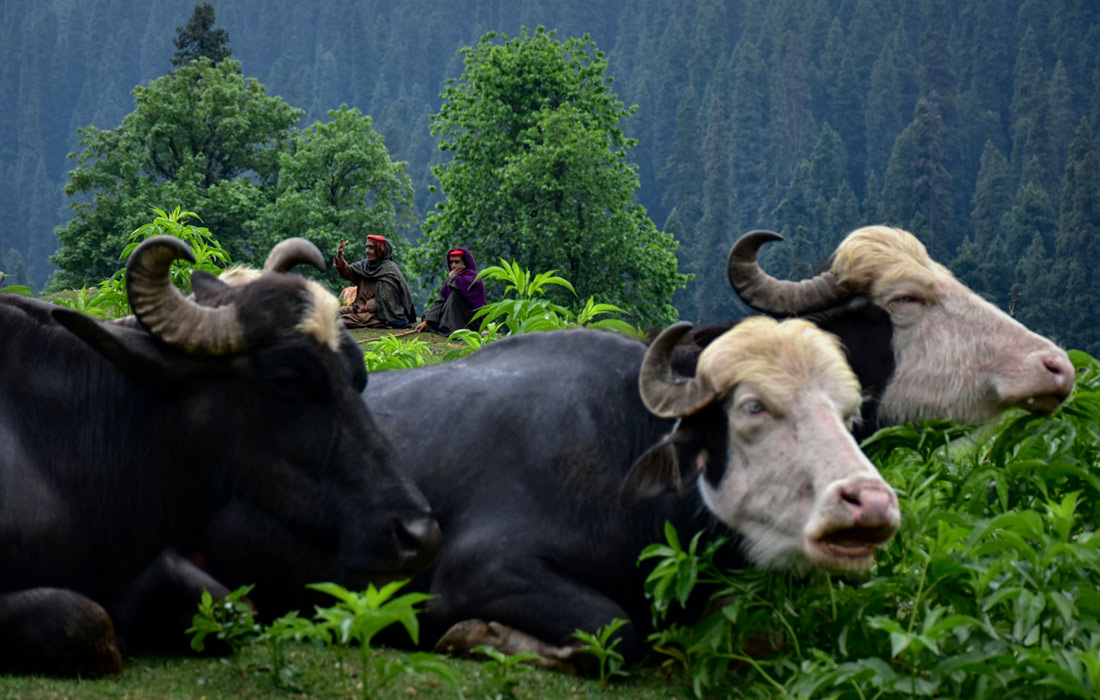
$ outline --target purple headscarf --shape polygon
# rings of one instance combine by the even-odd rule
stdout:
[[[445,259],[446,267],[449,273],[449,260],[451,256],[461,252],[466,266],[464,270],[452,280],[454,289],[473,309],[486,305],[486,296],[484,284],[481,280],[475,280],[477,273],[476,264],[472,255],[466,247],[457,247],[449,250]],[[440,298],[445,300],[450,294],[453,286],[445,281],[440,291]]]

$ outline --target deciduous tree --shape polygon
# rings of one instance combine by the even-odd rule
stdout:
[[[673,237],[660,232],[632,196],[639,177],[625,156],[635,143],[624,136],[618,122],[631,113],[609,88],[604,55],[587,36],[562,42],[541,27],[513,38],[489,32],[476,46],[463,49],[466,64],[462,77],[448,81],[441,110],[433,119],[432,132],[441,138],[441,148],[453,157],[433,170],[446,198],[422,226],[425,235],[415,269],[424,276],[435,275],[447,248],[467,244],[486,265],[506,257],[533,271],[555,269],[572,282],[582,299],[592,295],[630,310],[633,323],[664,323],[677,317],[669,296],[688,279],[677,271]]]

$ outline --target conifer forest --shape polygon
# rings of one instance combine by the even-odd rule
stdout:
[[[242,74],[301,112],[297,128],[324,121],[343,105],[371,118],[393,162],[404,162],[413,195],[400,227],[410,249],[417,247],[424,223],[445,195],[434,173],[450,157],[431,128],[448,84],[464,75],[462,47],[474,47],[490,31],[513,38],[542,26],[560,41],[587,36],[606,58],[609,87],[626,108],[620,126],[630,146],[625,155],[638,177],[634,198],[659,232],[674,239],[678,272],[695,276],[666,299],[684,321],[719,321],[740,313],[725,277],[726,254],[738,235],[757,228],[780,232],[787,241],[765,247],[761,263],[774,276],[797,280],[812,273],[846,233],[868,223],[884,223],[912,231],[961,280],[1034,330],[1070,347],[1100,354],[1097,305],[1100,293],[1100,4],[1094,0],[364,0],[212,0],[218,27]],[[96,190],[78,188],[66,195],[84,129],[114,130],[136,109],[133,90],[173,71],[174,40],[195,9],[195,0],[1,0],[0,9],[0,234],[0,268],[12,282],[42,291],[58,280],[58,233]],[[195,206],[190,202],[150,202],[135,215],[148,217],[150,207]]]

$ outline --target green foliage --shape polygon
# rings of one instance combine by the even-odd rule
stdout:
[[[258,265],[273,244],[289,236],[306,236],[324,250],[333,250],[340,239],[376,233],[392,237],[399,252],[405,243],[398,232],[411,224],[412,188],[402,163],[392,162],[370,118],[344,106],[328,113],[330,121],[294,131],[304,112],[265,94],[266,87],[242,75],[239,62],[227,59],[215,64],[203,57],[134,90],[135,108],[113,132],[90,127],[81,129],[80,150],[66,188],[76,214],[57,234],[60,247],[52,259],[60,268],[51,286],[72,289],[110,275],[115,253],[125,243],[119,231],[134,230],[146,219],[149,202],[186,202],[204,214],[204,220],[235,260]]]
[[[601,315],[608,313],[624,313],[623,309],[611,304],[595,303],[591,296],[576,315],[567,308],[552,302],[545,297],[547,290],[555,286],[564,288],[576,295],[573,285],[566,279],[557,275],[558,270],[551,270],[531,276],[530,270],[521,268],[519,264],[501,259],[501,265],[487,267],[479,272],[478,277],[506,282],[503,294],[514,291],[517,298],[488,303],[475,312],[473,320],[482,319],[481,328],[485,330],[500,317],[511,334],[585,326],[598,329],[615,331],[630,335],[640,335],[639,331],[623,321],[616,319],[595,319]]]
[[[431,364],[433,360],[428,343],[417,337],[407,338],[399,338],[392,335],[384,335],[365,343],[364,359],[369,372],[397,369],[406,369]]]
[[[487,322],[482,324],[480,333],[469,329],[458,329],[448,336],[448,343],[456,342],[463,343],[461,347],[447,352],[442,359],[446,362],[463,357],[508,333],[500,333],[501,323]]]
[[[374,697],[375,693],[402,674],[412,672],[431,672],[457,686],[457,676],[453,670],[431,653],[413,653],[401,661],[382,657],[372,658],[371,642],[378,633],[391,625],[401,623],[414,644],[419,640],[419,625],[417,616],[420,611],[416,606],[433,596],[421,593],[408,593],[396,598],[392,596],[408,581],[396,581],[377,588],[370,584],[363,593],[354,593],[334,583],[309,584],[309,587],[337,598],[337,604],[327,608],[317,607],[312,633],[327,644],[348,645],[354,641],[359,647],[364,699]]]
[[[666,531],[667,544],[651,546],[642,557],[659,561],[647,583],[657,621],[663,621],[704,583],[717,610],[692,627],[667,623],[650,638],[669,666],[682,668],[697,697],[722,692],[747,697],[849,698],[931,696],[970,698],[1092,698],[1100,688],[1100,523],[1100,363],[1082,352],[1070,353],[1078,369],[1076,393],[1051,417],[1011,414],[991,428],[967,428],[939,421],[882,430],[863,446],[898,493],[903,517],[901,532],[880,556],[875,570],[864,581],[816,573],[807,578],[757,571],[722,571],[713,561],[721,543],[681,545],[675,532]]]
[[[245,598],[254,586],[249,585],[238,588],[221,600],[215,601],[208,590],[203,591],[197,613],[192,617],[192,626],[185,631],[192,636],[190,643],[191,648],[197,651],[205,651],[206,637],[211,636],[228,644],[233,653],[237,653],[242,647],[259,639],[262,633],[261,626],[255,622],[252,608]]]
[[[541,27],[512,39],[494,32],[484,35],[476,46],[463,49],[465,68],[461,79],[448,81],[440,113],[433,116],[432,134],[441,137],[441,149],[452,154],[451,160],[432,169],[446,198],[427,218],[416,271],[429,276],[448,247],[459,241],[485,256],[509,258],[531,269],[559,268],[579,286],[632,309],[632,318],[645,323],[664,323],[677,318],[669,296],[689,278],[676,272],[675,240],[659,231],[631,195],[638,186],[637,169],[626,161],[626,152],[636,144],[624,136],[618,122],[632,113],[609,88],[604,55],[587,36],[560,42]]]
[[[520,673],[530,673],[531,666],[520,665],[525,661],[533,661],[540,658],[537,654],[526,652],[509,655],[501,652],[490,646],[480,645],[471,651],[488,657],[486,666],[489,672],[491,685],[495,691],[495,695],[490,700],[501,700],[515,698],[515,691],[520,679]]]
[[[243,600],[253,586],[243,586],[216,603],[205,590],[188,634],[192,634],[191,647],[198,651],[204,650],[206,637],[213,635],[229,644],[234,655],[247,645],[263,643],[268,646],[277,683],[282,687],[300,691],[293,670],[287,666],[284,645],[288,642],[312,641],[328,646],[357,646],[363,699],[371,698],[399,676],[409,673],[429,673],[448,682],[458,691],[459,674],[433,653],[415,653],[398,658],[375,655],[371,643],[376,635],[392,625],[401,624],[415,645],[419,636],[418,605],[431,598],[429,594],[411,593],[393,597],[409,581],[395,581],[378,588],[372,584],[363,592],[353,592],[335,583],[316,583],[308,587],[336,598],[337,602],[329,607],[317,606],[313,621],[302,618],[294,612],[279,618],[264,629],[254,622],[251,606]]]
[[[173,262],[169,272],[173,284],[185,294],[191,291],[191,274],[193,270],[201,270],[216,275],[231,262],[228,254],[212,236],[210,230],[187,223],[190,219],[201,220],[197,214],[176,208],[170,213],[154,207],[155,219],[139,227],[131,233],[120,257],[124,260],[128,259],[133,250],[148,238],[159,235],[167,235],[181,239],[189,245],[195,258],[194,264],[179,260]],[[125,289],[126,269],[122,267],[90,292],[86,286],[73,297],[58,297],[53,302],[100,318],[117,318],[131,313]]]
[[[573,636],[585,644],[580,649],[596,657],[599,665],[599,674],[601,687],[607,688],[613,678],[630,675],[623,669],[624,663],[624,656],[614,648],[623,640],[613,635],[619,628],[629,623],[627,619],[616,618],[609,623],[597,629],[594,634],[580,629],[574,631]]]
[[[200,270],[216,276],[231,263],[230,256],[213,237],[209,229],[188,223],[192,219],[198,221],[202,220],[197,213],[182,210],[177,206],[170,212],[154,207],[153,211],[156,215],[153,221],[140,226],[130,234],[128,243],[123,249],[120,258],[125,261],[136,248],[147,239],[160,235],[166,235],[178,238],[188,244],[195,258],[195,262],[174,261],[170,271],[170,276],[174,285],[185,293],[189,293],[191,288],[190,278],[192,270]]]
[[[177,35],[173,41],[177,50],[172,58],[172,65],[177,67],[197,58],[206,57],[215,64],[231,56],[232,50],[228,48],[228,33],[223,29],[212,29],[215,22],[215,11],[213,6],[206,2],[198,2],[186,26],[177,27]]]
[[[251,244],[267,251],[276,243],[290,236],[302,236],[314,242],[323,251],[334,252],[340,241],[347,238],[361,252],[367,235],[383,235],[392,241],[396,261],[405,260],[408,248],[404,236],[394,235],[414,225],[412,184],[405,170],[407,163],[391,161],[383,138],[373,127],[373,119],[343,105],[339,109],[328,111],[329,122],[316,122],[292,137],[290,147],[279,155],[279,176],[271,191],[275,201],[259,210],[250,225],[254,232]]]
[[[0,293],[7,293],[30,297],[34,296],[33,292],[29,286],[23,285],[11,285],[6,287],[0,288]]]

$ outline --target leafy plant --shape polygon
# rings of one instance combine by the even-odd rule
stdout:
[[[262,633],[261,626],[255,622],[252,606],[244,600],[254,586],[248,585],[236,589],[223,599],[215,601],[208,590],[203,591],[198,608],[198,612],[192,617],[192,626],[185,631],[192,636],[190,643],[191,648],[200,652],[205,650],[206,638],[212,635],[217,639],[227,643],[233,653],[237,653],[242,647],[259,639]]]
[[[317,607],[313,620],[299,617],[296,611],[277,619],[265,628],[255,622],[251,606],[244,599],[254,586],[240,587],[220,601],[214,601],[208,591],[204,591],[196,614],[187,633],[192,635],[191,647],[199,652],[204,650],[207,637],[212,635],[228,644],[234,655],[247,645],[266,644],[277,683],[283,687],[297,689],[294,671],[286,665],[285,645],[289,642],[314,642],[329,646],[358,646],[361,670],[362,698],[370,698],[403,673],[417,672],[432,674],[458,687],[459,674],[434,654],[421,652],[395,658],[375,657],[371,643],[378,633],[395,624],[401,624],[415,645],[419,637],[418,605],[433,596],[421,593],[410,593],[394,598],[395,594],[408,580],[388,583],[380,588],[370,585],[364,592],[353,592],[335,583],[308,584],[310,588],[334,597],[338,602],[330,607]]]
[[[514,291],[516,297],[490,303],[478,309],[473,318],[482,320],[481,328],[501,317],[511,334],[583,326],[637,335],[638,331],[625,322],[617,319],[596,319],[596,317],[608,313],[624,313],[623,309],[610,304],[596,304],[591,296],[579,314],[575,314],[568,309],[545,298],[548,289],[555,286],[562,287],[577,295],[570,281],[556,275],[557,270],[551,270],[532,276],[529,270],[521,268],[518,263],[501,260],[501,265],[487,267],[479,272],[478,278],[495,279],[506,283],[503,294]]]
[[[0,287],[0,293],[7,293],[30,297],[34,296],[32,289],[26,285],[10,285],[6,287]],[[1,276],[0,280],[2,280]]]
[[[377,691],[402,674],[414,671],[433,673],[457,686],[458,675],[433,653],[414,653],[403,659],[372,658],[371,642],[378,633],[393,624],[401,623],[414,644],[418,641],[419,629],[417,605],[431,598],[427,593],[409,593],[393,599],[394,594],[409,581],[396,581],[377,588],[370,584],[366,591],[357,594],[333,583],[309,584],[310,588],[337,598],[337,603],[330,607],[316,609],[314,626],[311,631],[313,635],[328,644],[348,645],[354,642],[358,644],[362,671],[363,698],[372,698]]]
[[[447,340],[450,344],[455,342],[462,343],[462,347],[447,352],[442,358],[445,363],[464,356],[501,337],[500,330],[501,324],[494,322],[482,324],[482,330],[478,332],[468,329],[459,329],[451,333]]]
[[[616,618],[609,623],[599,628],[594,634],[580,629],[574,631],[572,636],[585,643],[580,649],[596,657],[599,665],[599,674],[601,687],[606,688],[614,677],[630,675],[623,669],[624,663],[624,656],[614,648],[621,643],[622,639],[614,636],[615,632],[630,621],[620,618]]]
[[[682,667],[696,696],[725,693],[747,697],[899,698],[917,696],[981,698],[1093,698],[1100,690],[1100,483],[1100,363],[1082,352],[1070,353],[1078,370],[1075,394],[1051,417],[1011,414],[992,427],[966,427],[940,422],[887,429],[867,440],[863,446],[898,493],[903,515],[901,532],[880,555],[875,570],[863,580],[817,573],[805,578],[754,570],[724,571],[714,563],[718,545],[695,539],[684,549],[676,533],[666,532],[667,543],[648,548],[642,557],[658,561],[646,584],[659,628],[650,639],[669,666]],[[706,597],[716,611],[691,626],[671,623],[672,615],[694,595]]]
[[[485,666],[490,676],[490,683],[497,692],[493,700],[498,700],[515,697],[514,692],[519,682],[519,674],[532,671],[530,667],[521,665],[523,661],[533,661],[539,658],[537,654],[526,652],[509,655],[499,651],[491,646],[481,645],[471,650],[488,657]]]
[[[429,344],[417,337],[407,338],[399,338],[392,335],[384,335],[364,343],[364,360],[369,372],[396,369],[405,369],[422,366],[433,362]]]
[[[125,261],[141,242],[155,235],[169,235],[183,240],[190,246],[196,261],[194,265],[178,260],[172,263],[170,274],[173,284],[184,293],[189,293],[191,288],[190,277],[192,270],[196,269],[217,274],[230,263],[229,255],[212,237],[208,229],[188,224],[189,219],[201,220],[196,213],[183,211],[178,206],[170,213],[154,207],[155,220],[138,228],[131,233],[120,257]],[[87,285],[71,298],[56,298],[53,303],[101,318],[116,318],[131,313],[126,293],[126,270],[124,266],[89,292]]]
[[[152,222],[142,225],[131,233],[128,238],[129,242],[122,251],[120,258],[126,260],[141,243],[149,238],[159,235],[168,235],[181,239],[189,245],[195,258],[194,264],[178,261],[173,262],[170,273],[173,284],[186,294],[191,290],[190,276],[192,270],[200,270],[216,275],[230,263],[230,256],[214,238],[208,229],[187,223],[192,219],[201,221],[201,217],[191,211],[184,211],[178,206],[170,212],[154,207],[153,211],[156,215]]]

